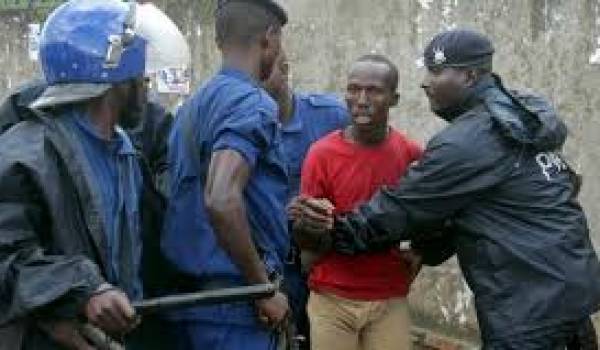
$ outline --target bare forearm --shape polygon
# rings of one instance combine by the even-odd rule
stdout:
[[[269,282],[265,267],[260,258],[251,237],[249,225],[247,221],[244,205],[241,196],[232,196],[228,199],[220,201],[221,203],[209,206],[209,214],[218,240],[221,246],[231,258],[235,265],[240,269],[246,280],[250,284],[256,284]]]
[[[225,150],[214,153],[212,158],[204,196],[207,209],[213,227],[219,243],[242,273],[248,283],[252,284],[268,282],[267,272],[258,254],[252,238],[250,227],[247,219],[243,195],[251,170],[248,164],[240,154],[232,150]]]

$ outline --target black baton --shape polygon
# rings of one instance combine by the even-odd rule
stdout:
[[[133,306],[138,314],[146,314],[163,310],[173,309],[188,306],[208,305],[253,300],[273,296],[277,290],[276,284],[268,283],[266,284],[254,285],[237,287],[209,290],[192,293],[174,295],[143,300],[138,302],[134,302]]]

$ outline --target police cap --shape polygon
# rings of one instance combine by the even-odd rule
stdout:
[[[491,64],[493,55],[495,51],[492,42],[487,37],[480,33],[466,29],[457,29],[442,32],[436,35],[427,46],[424,51],[424,65],[430,68],[435,67],[474,67],[487,64]]]

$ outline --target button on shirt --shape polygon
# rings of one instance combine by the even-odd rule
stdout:
[[[116,128],[112,140],[105,140],[95,128],[86,114],[74,110],[68,119],[68,123],[77,136],[88,164],[84,168],[89,178],[93,180],[92,190],[98,201],[103,220],[106,235],[108,266],[106,270],[107,280],[125,291],[128,296],[133,299],[142,299],[142,285],[140,275],[140,265],[142,245],[140,227],[139,198],[141,194],[142,184],[141,172],[134,148],[129,138],[121,129]]]
[[[179,110],[171,137],[169,151],[171,194],[162,246],[167,257],[181,270],[198,278],[198,288],[215,283],[238,285],[247,283],[228,255],[219,245],[207,214],[203,197],[205,183],[212,153],[222,150],[234,150],[244,157],[252,171],[244,192],[244,202],[253,240],[269,273],[280,272],[289,248],[289,238],[285,208],[288,195],[287,167],[281,148],[276,104],[267,94],[248,74],[236,69],[224,68],[210,80],[188,101]],[[256,322],[255,311],[250,307],[245,310],[243,318],[248,322]],[[207,311],[208,307],[192,317],[221,317]],[[234,306],[213,307],[222,311]],[[227,320],[237,322],[234,317]]]
[[[290,197],[296,196],[299,192],[302,165],[309,148],[315,142],[332,131],[344,128],[349,123],[349,117],[347,109],[342,101],[334,95],[330,94],[306,94],[294,93],[293,100],[294,107],[293,114],[289,122],[282,126],[282,140],[284,152],[288,163],[289,173]]]

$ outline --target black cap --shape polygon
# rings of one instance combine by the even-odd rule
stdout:
[[[426,47],[424,53],[424,64],[428,67],[471,67],[491,63],[494,52],[493,44],[487,37],[480,33],[471,30],[461,29],[444,31],[436,35]]]
[[[218,0],[217,7],[217,11],[229,3],[240,2],[244,2],[254,4],[262,7],[277,17],[277,18],[281,23],[282,27],[286,25],[288,21],[288,17],[286,12],[283,7],[273,0]]]

